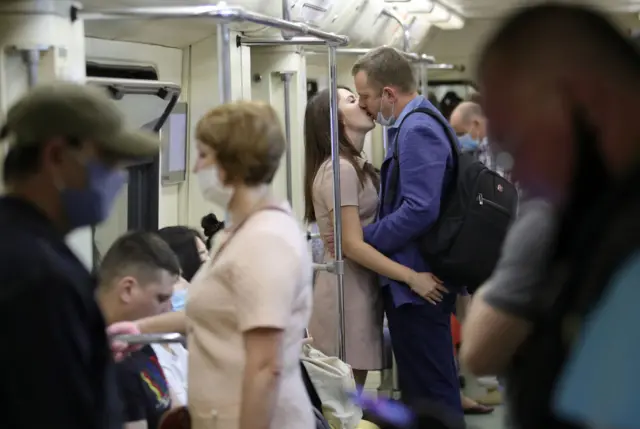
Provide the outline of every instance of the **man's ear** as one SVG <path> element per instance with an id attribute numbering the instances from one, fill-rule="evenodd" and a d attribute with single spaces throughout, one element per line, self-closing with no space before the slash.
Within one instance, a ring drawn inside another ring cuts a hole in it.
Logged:
<path id="1" fill-rule="evenodd" d="M 51 138 L 42 147 L 40 156 L 43 167 L 51 173 L 57 173 L 65 161 L 65 158 L 68 154 L 68 148 L 63 138 Z"/>
<path id="2" fill-rule="evenodd" d="M 122 302 L 126 304 L 130 303 L 133 300 L 134 296 L 137 292 L 138 287 L 138 283 L 135 277 L 127 276 L 120 279 L 117 283 L 115 287 L 117 288 L 117 294 Z"/>
<path id="3" fill-rule="evenodd" d="M 394 88 L 390 87 L 384 87 L 383 90 L 383 95 L 387 94 L 386 95 L 388 101 L 392 103 L 396 103 L 398 99 L 397 94 Z"/>
<path id="4" fill-rule="evenodd" d="M 479 120 L 477 119 L 473 119 L 472 122 L 471 126 L 470 131 L 471 136 L 475 139 L 477 139 L 480 137 L 481 129 L 481 124 Z"/>

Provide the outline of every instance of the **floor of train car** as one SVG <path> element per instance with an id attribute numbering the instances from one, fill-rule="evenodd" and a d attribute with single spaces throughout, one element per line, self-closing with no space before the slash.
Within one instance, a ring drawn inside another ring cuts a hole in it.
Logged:
<path id="1" fill-rule="evenodd" d="M 504 410 L 503 406 L 496 406 L 494 412 L 488 415 L 466 416 L 467 429 L 504 429 Z M 378 386 L 380 385 L 380 372 L 374 371 L 368 375 L 365 385 L 365 391 L 371 394 L 376 394 Z"/>

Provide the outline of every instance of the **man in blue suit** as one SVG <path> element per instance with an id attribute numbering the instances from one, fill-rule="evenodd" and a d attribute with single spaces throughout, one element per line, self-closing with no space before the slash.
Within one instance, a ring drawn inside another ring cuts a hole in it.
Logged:
<path id="1" fill-rule="evenodd" d="M 427 99 L 417 93 L 417 84 L 412 65 L 398 50 L 388 47 L 381 47 L 371 51 L 356 62 L 352 70 L 361 107 L 380 124 L 387 127 L 389 145 L 381 170 L 380 204 L 377 221 L 364 228 L 364 240 L 393 260 L 411 268 L 417 272 L 429 272 L 430 268 L 420 252 L 418 240 L 438 218 L 443 190 L 453 177 L 453 160 L 450 145 L 443 127 L 426 114 L 416 113 L 406 116 L 416 108 L 436 109 Z M 394 353 L 396 358 L 400 388 L 405 401 L 426 400 L 444 405 L 453 412 L 462 416 L 458 377 L 454 359 L 450 320 L 455 304 L 457 288 L 453 285 L 446 285 L 450 292 L 434 305 L 428 292 L 410 289 L 408 285 L 381 277 L 381 284 Z M 399 178 L 392 196 L 388 196 L 390 178 L 394 168 L 399 168 Z M 398 166 L 393 158 L 393 150 L 398 145 Z"/>

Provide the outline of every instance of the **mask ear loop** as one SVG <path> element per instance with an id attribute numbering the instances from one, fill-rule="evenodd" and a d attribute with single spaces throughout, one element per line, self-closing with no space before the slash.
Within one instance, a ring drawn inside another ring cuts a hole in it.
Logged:
<path id="1" fill-rule="evenodd" d="M 390 117 L 392 118 L 395 117 L 395 102 L 390 102 L 389 100 L 389 102 L 391 105 L 391 113 Z M 383 88 L 383 94 L 384 96 L 385 91 Z M 390 97 L 388 94 L 387 98 L 390 99 Z M 389 93 L 388 90 L 386 92 Z"/>

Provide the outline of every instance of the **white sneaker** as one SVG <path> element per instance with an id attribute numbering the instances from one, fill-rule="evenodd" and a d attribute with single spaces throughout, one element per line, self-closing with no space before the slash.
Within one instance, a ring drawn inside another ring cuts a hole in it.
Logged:
<path id="1" fill-rule="evenodd" d="M 499 387 L 499 383 L 496 376 L 488 376 L 484 377 L 481 377 L 477 378 L 477 382 L 482 386 L 488 389 L 496 389 Z"/>

